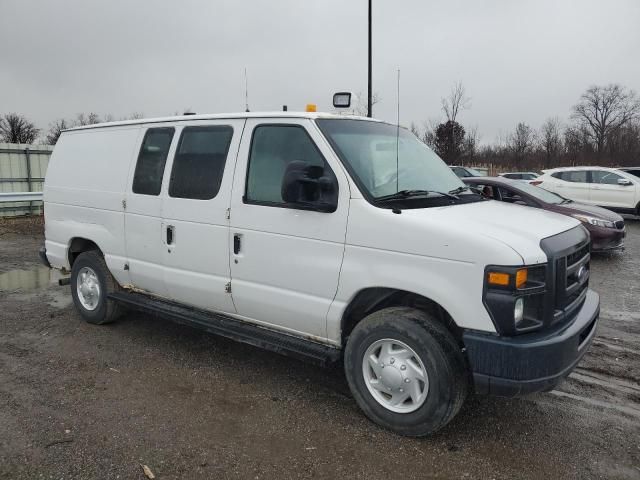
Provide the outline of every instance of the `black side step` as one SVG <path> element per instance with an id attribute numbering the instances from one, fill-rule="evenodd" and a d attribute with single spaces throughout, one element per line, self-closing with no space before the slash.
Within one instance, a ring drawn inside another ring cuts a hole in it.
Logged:
<path id="1" fill-rule="evenodd" d="M 136 310 L 155 313 L 168 318 L 175 322 L 199 328 L 211 333 L 278 353 L 290 356 L 323 366 L 327 366 L 338 361 L 341 354 L 340 349 L 309 340 L 289 335 L 249 323 L 237 320 L 222 314 L 210 312 L 182 305 L 178 303 L 139 293 L 127 292 L 115 292 L 108 295 L 109 299 L 116 301 Z"/>

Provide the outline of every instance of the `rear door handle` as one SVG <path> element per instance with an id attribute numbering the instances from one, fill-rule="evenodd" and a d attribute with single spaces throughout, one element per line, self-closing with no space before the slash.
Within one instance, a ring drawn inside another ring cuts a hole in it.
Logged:
<path id="1" fill-rule="evenodd" d="M 170 225 L 169 224 L 166 228 L 166 241 L 167 245 L 171 245 L 173 244 L 175 235 L 174 234 L 174 226 Z"/>
<path id="2" fill-rule="evenodd" d="M 236 233 L 235 235 L 234 233 L 233 246 L 234 254 L 237 255 L 240 253 L 241 247 L 241 235 Z"/>

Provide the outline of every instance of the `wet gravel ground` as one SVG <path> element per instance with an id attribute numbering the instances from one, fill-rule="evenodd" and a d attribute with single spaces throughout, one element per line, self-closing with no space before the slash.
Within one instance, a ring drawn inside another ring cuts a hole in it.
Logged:
<path id="1" fill-rule="evenodd" d="M 148 465 L 158 479 L 193 478 L 287 479 L 292 478 L 600 478 L 640 479 L 640 221 L 628 219 L 627 252 L 594 258 L 592 265 L 592 287 L 602 295 L 602 318 L 595 342 L 577 370 L 557 391 L 516 399 L 471 397 L 453 422 L 433 437 L 420 439 L 402 438 L 376 427 L 358 411 L 339 369 L 325 370 L 135 312 L 109 326 L 92 326 L 82 321 L 71 306 L 69 287 L 56 287 L 47 270 L 37 266 L 36 253 L 43 239 L 38 228 L 18 228 L 0 223 L 0 479 L 145 479 L 141 464 Z"/>

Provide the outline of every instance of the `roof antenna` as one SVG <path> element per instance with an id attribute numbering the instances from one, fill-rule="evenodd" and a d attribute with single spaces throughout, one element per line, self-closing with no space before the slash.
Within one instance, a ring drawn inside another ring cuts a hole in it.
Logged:
<path id="1" fill-rule="evenodd" d="M 247 69 L 245 66 L 244 70 L 245 84 L 245 110 L 246 112 L 250 112 L 248 100 L 248 84 Z"/>
<path id="2" fill-rule="evenodd" d="M 397 118 L 396 141 L 396 191 L 399 191 L 399 140 L 400 104 L 400 68 L 397 71 Z"/>

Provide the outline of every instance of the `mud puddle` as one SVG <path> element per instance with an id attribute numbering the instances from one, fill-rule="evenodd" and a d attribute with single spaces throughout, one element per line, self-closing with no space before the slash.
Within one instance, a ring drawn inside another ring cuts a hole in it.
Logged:
<path id="1" fill-rule="evenodd" d="M 58 280 L 65 277 L 58 269 L 51 269 L 43 266 L 34 269 L 24 270 L 11 270 L 0 274 L 0 292 L 4 293 L 8 293 L 22 300 L 30 300 L 43 293 L 49 298 L 48 304 L 55 307 L 62 308 L 69 306 L 72 300 L 67 287 L 59 287 Z"/>

